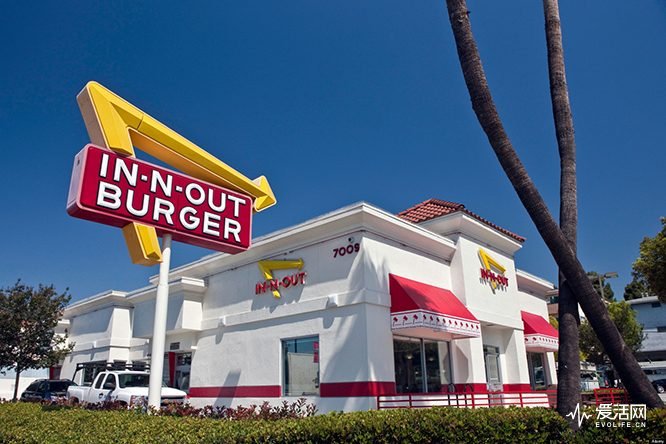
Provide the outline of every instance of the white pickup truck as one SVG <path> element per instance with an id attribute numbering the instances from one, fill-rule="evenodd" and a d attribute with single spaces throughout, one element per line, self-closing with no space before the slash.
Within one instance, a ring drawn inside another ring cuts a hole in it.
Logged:
<path id="1" fill-rule="evenodd" d="M 70 386 L 67 391 L 67 399 L 75 403 L 97 403 L 111 401 L 117 401 L 128 406 L 147 404 L 149 380 L 149 372 L 140 371 L 122 370 L 118 371 L 104 371 L 97 374 L 91 386 Z M 161 387 L 161 404 L 176 403 L 183 403 L 188 395 L 183 391 L 167 387 Z"/>

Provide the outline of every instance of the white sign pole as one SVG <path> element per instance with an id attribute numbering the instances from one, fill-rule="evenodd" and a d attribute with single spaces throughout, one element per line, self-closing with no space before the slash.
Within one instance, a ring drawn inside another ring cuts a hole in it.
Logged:
<path id="1" fill-rule="evenodd" d="M 168 307 L 169 283 L 169 275 L 171 248 L 171 234 L 163 234 L 162 245 L 162 261 L 159 267 L 159 274 L 155 304 L 154 324 L 153 330 L 148 399 L 148 406 L 156 409 L 160 409 L 163 368 L 165 348 L 166 324 Z"/>

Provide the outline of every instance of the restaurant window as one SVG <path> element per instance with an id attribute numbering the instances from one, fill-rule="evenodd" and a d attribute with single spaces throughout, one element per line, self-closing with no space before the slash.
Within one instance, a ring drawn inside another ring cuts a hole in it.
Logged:
<path id="1" fill-rule="evenodd" d="M 395 336 L 393 341 L 394 347 L 394 357 L 396 388 L 398 393 L 442 392 L 447 390 L 452 381 L 449 345 L 448 342 L 419 339 Z"/>
<path id="2" fill-rule="evenodd" d="M 310 337 L 282 340 L 282 351 L 284 370 L 284 396 L 296 396 L 319 395 L 319 341 L 317 336 Z"/>
<path id="3" fill-rule="evenodd" d="M 547 388 L 547 382 L 544 363 L 545 362 L 543 353 L 536 353 L 528 352 L 527 354 L 530 378 L 530 383 L 532 390 L 543 390 Z"/>

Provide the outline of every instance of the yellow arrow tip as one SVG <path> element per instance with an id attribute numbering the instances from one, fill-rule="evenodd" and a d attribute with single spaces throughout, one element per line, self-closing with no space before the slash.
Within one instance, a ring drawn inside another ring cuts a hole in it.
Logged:
<path id="1" fill-rule="evenodd" d="M 255 200 L 254 206 L 257 213 L 276 204 L 277 200 L 268 181 L 265 176 L 260 176 L 252 181 L 265 193 L 265 196 L 260 197 Z"/>
<path id="2" fill-rule="evenodd" d="M 122 228 L 132 263 L 146 266 L 150 266 L 158 264 L 162 261 L 161 250 L 156 233 L 155 228 L 137 223 L 131 223 Z"/>

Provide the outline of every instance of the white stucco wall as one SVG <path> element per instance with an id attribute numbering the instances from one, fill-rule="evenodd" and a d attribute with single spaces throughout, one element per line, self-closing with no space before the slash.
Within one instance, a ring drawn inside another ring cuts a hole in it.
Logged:
<path id="1" fill-rule="evenodd" d="M 522 329 L 517 293 L 516 273 L 513 258 L 502 252 L 487 245 L 483 245 L 461 236 L 457 239 L 457 248 L 455 256 L 460 256 L 456 263 L 457 267 L 454 280 L 456 283 L 457 295 L 477 318 L 482 322 L 514 328 Z M 482 266 L 479 256 L 479 248 L 482 248 L 506 269 L 505 274 L 509 281 L 509 285 L 505 287 L 500 287 L 493 289 L 489 282 L 481 278 L 480 270 Z"/>
<path id="2" fill-rule="evenodd" d="M 549 317 L 547 305 L 547 300 L 545 296 L 540 296 L 532 292 L 520 291 L 518 293 L 518 300 L 521 310 L 536 314 L 548 321 Z M 556 361 L 553 353 L 545 353 L 546 375 L 549 386 L 556 385 L 557 381 Z"/>
<path id="3" fill-rule="evenodd" d="M 132 342 L 131 314 L 132 308 L 125 306 L 116 306 L 112 305 L 92 311 L 83 313 L 69 318 L 69 342 L 75 342 L 75 350 L 62 362 L 61 378 L 74 379 L 76 383 L 81 383 L 81 374 L 74 375 L 77 363 L 100 361 L 111 362 L 115 360 L 120 361 L 127 361 L 129 357 L 129 349 Z"/>

